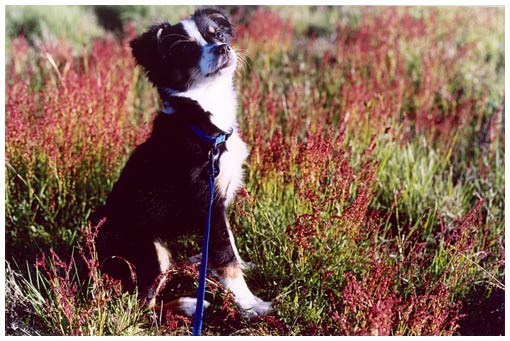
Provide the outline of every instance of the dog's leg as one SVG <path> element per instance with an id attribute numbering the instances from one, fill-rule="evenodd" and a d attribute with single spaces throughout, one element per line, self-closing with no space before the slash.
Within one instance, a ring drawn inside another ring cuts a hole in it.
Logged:
<path id="1" fill-rule="evenodd" d="M 230 241 L 233 248 L 234 253 L 240 265 L 242 270 L 246 271 L 247 270 L 253 270 L 256 266 L 255 264 L 251 262 L 247 262 L 242 259 L 241 258 L 236 247 L 234 237 L 231 229 L 229 225 L 228 227 L 228 232 Z M 194 256 L 190 257 L 189 256 L 189 261 L 193 264 L 202 262 L 201 261 L 202 255 L 201 253 Z"/>
<path id="2" fill-rule="evenodd" d="M 216 272 L 221 282 L 227 290 L 229 290 L 234 294 L 236 303 L 243 311 L 245 315 L 249 317 L 266 314 L 271 310 L 271 302 L 266 302 L 255 296 L 250 290 L 246 284 L 240 264 L 235 261 L 221 267 L 215 269 Z"/>
<path id="3" fill-rule="evenodd" d="M 126 258 L 131 260 L 136 270 L 136 279 L 140 297 L 145 300 L 148 306 L 154 306 L 158 293 L 163 289 L 167 277 L 163 274 L 173 265 L 170 253 L 163 243 L 158 239 L 152 240 L 144 238 L 137 239 L 139 240 L 127 242 L 124 248 L 123 254 Z"/>
<path id="4" fill-rule="evenodd" d="M 164 287 L 168 278 L 168 270 L 175 266 L 170 251 L 160 239 L 153 240 L 153 242 L 156 253 L 160 271 L 160 275 L 157 282 L 153 284 L 153 288 L 152 298 L 148 302 L 148 306 L 153 308 L 158 313 L 163 313 L 169 310 L 181 313 L 191 317 L 195 313 L 197 302 L 197 298 L 187 297 L 182 297 L 166 303 L 157 304 L 157 298 L 161 291 Z M 208 308 L 210 306 L 210 302 L 204 301 L 204 308 Z"/>
<path id="5" fill-rule="evenodd" d="M 150 303 L 154 295 L 154 282 L 161 272 L 160 258 L 164 259 L 161 252 L 152 240 L 140 237 L 136 238 L 126 235 L 106 231 L 100 234 L 101 240 L 98 246 L 98 256 L 101 263 L 101 271 L 115 279 L 121 281 L 124 290 L 133 291 L 137 286 L 140 297 Z M 168 260 L 165 266 L 171 263 Z"/>
<path id="6" fill-rule="evenodd" d="M 214 271 L 225 288 L 234 294 L 236 304 L 244 311 L 247 316 L 254 316 L 267 313 L 270 309 L 272 303 L 262 301 L 261 299 L 252 294 L 245 281 L 241 264 L 237 255 L 234 239 L 229 230 L 224 208 L 218 208 L 213 216 L 214 220 L 213 230 L 211 232 L 211 266 Z"/>
<path id="7" fill-rule="evenodd" d="M 172 258 L 170 252 L 164 243 L 161 240 L 157 239 L 153 241 L 153 243 L 156 253 L 160 274 L 157 283 L 154 283 L 152 292 L 150 293 L 151 297 L 149 297 L 148 304 L 151 307 L 155 305 L 157 297 L 162 289 L 163 289 L 168 277 L 166 273 L 173 265 Z"/>
<path id="8" fill-rule="evenodd" d="M 254 263 L 244 261 L 240 256 L 237 248 L 235 242 L 234 236 L 231 228 L 229 223 L 228 222 L 227 218 L 225 218 L 225 220 L 227 224 L 227 229 L 229 237 L 230 242 L 237 260 L 242 270 L 251 270 L 255 268 L 256 267 Z"/>

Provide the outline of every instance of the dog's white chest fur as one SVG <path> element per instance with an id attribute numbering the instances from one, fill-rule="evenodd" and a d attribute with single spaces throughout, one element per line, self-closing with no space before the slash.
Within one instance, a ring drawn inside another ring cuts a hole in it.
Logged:
<path id="1" fill-rule="evenodd" d="M 211 122 L 220 129 L 226 132 L 232 131 L 232 134 L 226 142 L 226 149 L 222 154 L 219 161 L 220 172 L 216 180 L 216 188 L 226 199 L 227 206 L 232 201 L 238 189 L 242 187 L 243 183 L 243 171 L 242 167 L 245 160 L 248 155 L 248 150 L 245 144 L 241 139 L 237 131 L 237 123 L 236 119 L 237 105 L 237 98 L 232 82 L 232 76 L 231 72 L 227 72 L 219 77 L 223 80 L 209 83 L 208 82 L 176 95 L 190 98 L 197 101 L 204 110 L 211 113 Z"/>
<path id="2" fill-rule="evenodd" d="M 241 139 L 236 131 L 234 131 L 226 143 L 226 151 L 221 155 L 219 164 L 220 172 L 216 181 L 216 186 L 221 193 L 225 196 L 227 205 L 231 202 L 234 197 L 237 190 L 241 188 L 243 184 L 243 171 L 242 166 L 249 153 L 245 144 Z"/>
<path id="3" fill-rule="evenodd" d="M 236 128 L 237 97 L 231 81 L 226 80 L 211 82 L 205 82 L 184 92 L 177 93 L 176 96 L 186 97 L 197 101 L 204 110 L 211 113 L 211 122 L 220 129 L 226 132 Z"/>

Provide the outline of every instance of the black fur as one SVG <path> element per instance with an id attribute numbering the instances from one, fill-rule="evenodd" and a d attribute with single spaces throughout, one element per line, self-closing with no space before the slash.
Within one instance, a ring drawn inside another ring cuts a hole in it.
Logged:
<path id="1" fill-rule="evenodd" d="M 211 123 L 210 116 L 198 103 L 188 98 L 169 96 L 160 91 L 163 100 L 167 101 L 175 111 L 172 115 L 159 114 L 154 121 L 151 136 L 133 152 L 107 199 L 106 204 L 95 213 L 94 224 L 105 216 L 106 220 L 100 230 L 97 242 L 98 257 L 104 265 L 103 270 L 128 282 L 129 274 L 123 261 L 113 261 L 113 256 L 122 257 L 135 267 L 139 290 L 149 300 L 152 294 L 150 289 L 160 272 L 153 240 L 171 241 L 182 235 L 195 232 L 201 233 L 205 223 L 209 197 L 207 173 L 210 144 L 202 140 L 191 131 L 190 124 L 195 125 L 209 135 L 215 136 L 225 133 Z M 184 90 L 189 83 L 190 70 L 194 68 L 200 56 L 200 48 L 191 42 L 174 45 L 186 34 L 181 24 L 173 25 L 165 23 L 153 27 L 130 43 L 136 60 L 145 70 L 150 81 L 159 87 L 166 86 L 178 90 Z M 212 217 L 210 247 L 210 265 L 214 268 L 220 268 L 237 262 L 228 234 L 225 198 L 218 192 L 214 200 Z M 208 9 L 196 11 L 193 18 L 199 22 L 202 31 L 211 22 L 225 34 L 228 43 L 233 35 L 233 28 L 222 11 Z M 220 152 L 226 152 L 224 143 L 220 145 Z"/>
<path id="2" fill-rule="evenodd" d="M 172 97 L 170 100 L 177 112 L 171 115 L 161 114 L 155 119 L 151 136 L 147 141 L 137 147 L 126 164 L 100 215 L 107 218 L 105 224 L 101 227 L 97 246 L 101 262 L 112 256 L 119 256 L 131 262 L 136 268 L 138 284 L 143 292 L 152 285 L 160 270 L 153 243 L 154 239 L 172 240 L 181 235 L 192 232 L 202 232 L 206 219 L 209 194 L 207 171 L 209 165 L 208 156 L 210 144 L 202 140 L 191 131 L 189 124 L 194 124 L 213 137 L 224 133 L 209 122 L 208 115 L 197 103 L 189 99 Z M 211 266 L 220 267 L 236 260 L 227 233 L 225 198 L 217 194 L 214 200 L 211 233 Z M 127 272 L 123 271 L 122 279 L 127 276 Z M 224 143 L 219 150 L 224 151 Z"/>
<path id="3" fill-rule="evenodd" d="M 212 42 L 219 39 L 222 41 L 224 43 L 229 44 L 235 33 L 234 27 L 231 24 L 227 17 L 226 13 L 218 9 L 212 8 L 204 8 L 196 11 L 192 17 L 197 25 L 197 27 L 202 35 L 208 42 Z M 208 31 L 210 25 L 216 30 L 214 34 Z M 223 41 L 219 38 L 224 37 Z M 222 35 L 218 35 L 219 32 Z"/>
<path id="4" fill-rule="evenodd" d="M 151 26 L 148 31 L 130 42 L 134 57 L 140 65 L 144 67 L 148 79 L 158 87 L 168 87 L 181 91 L 186 90 L 186 84 L 190 77 L 191 71 L 196 67 L 200 54 L 200 48 L 192 41 L 187 41 L 187 35 L 181 22 L 173 26 L 167 23 Z M 199 31 L 207 42 L 220 42 L 229 44 L 234 35 L 234 29 L 224 12 L 218 9 L 208 8 L 197 10 L 192 17 Z M 208 32 L 210 25 L 215 29 L 215 33 Z"/>

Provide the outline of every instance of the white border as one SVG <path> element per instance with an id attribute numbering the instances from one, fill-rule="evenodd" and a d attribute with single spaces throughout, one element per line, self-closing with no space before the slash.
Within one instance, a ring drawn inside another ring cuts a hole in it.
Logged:
<path id="1" fill-rule="evenodd" d="M 493 0 L 485 2 L 481 1 L 469 0 L 460 1 L 456 0 L 444 0 L 440 1 L 422 0 L 415 1 L 389 0 L 365 0 L 361 1 L 331 0 L 309 1 L 311 0 L 297 0 L 293 1 L 287 0 L 276 0 L 240 1 L 230 0 L 188 1 L 182 0 L 164 1 L 160 0 L 146 1 L 133 1 L 111 0 L 107 2 L 94 0 L 90 1 L 68 1 L 62 2 L 54 0 L 39 1 L 17 0 L 5 0 L 5 5 L 102 5 L 106 4 L 111 5 L 219 5 L 283 5 L 287 6 L 292 5 L 307 5 L 311 6 L 324 5 L 339 6 L 337 5 L 362 6 L 503 6 L 509 1 L 499 0 Z"/>
<path id="2" fill-rule="evenodd" d="M 0 47 L 0 60 L 3 66 L 0 73 L 0 86 L 2 93 L 0 97 L 0 114 L 2 121 L 0 125 L 0 151 L 1 159 L 0 176 L 2 180 L 0 187 L 0 206 L 0 224 L 3 228 L 0 234 L 0 250 L 1 254 L 0 275 L 0 291 L 2 298 L 0 302 L 0 325 L 1 333 L 5 336 L 5 88 L 5 9 L 6 5 L 100 5 L 106 3 L 102 1 L 68 1 L 64 3 L 54 0 L 41 2 L 20 0 L 6 0 L 0 7 L 0 20 L 1 24 L 0 33 L 2 43 Z M 500 6 L 505 7 L 505 108 L 508 108 L 509 80 L 510 73 L 508 63 L 508 53 L 509 40 L 508 33 L 509 17 L 506 4 L 509 1 L 499 0 L 486 2 L 469 0 L 459 1 L 452 0 L 434 1 L 380 1 L 375 0 L 358 2 L 352 1 L 331 1 L 323 0 L 318 2 L 308 1 L 273 1 L 269 0 L 248 2 L 242 1 L 222 0 L 224 1 L 192 1 L 196 5 L 318 5 L 340 5 L 363 6 L 484 6 Z M 510 182 L 507 172 L 509 161 L 508 151 L 506 151 L 508 144 L 509 122 L 505 120 L 505 240 L 505 244 L 508 248 L 509 242 L 507 224 L 508 208 L 506 204 L 506 198 L 510 193 L 509 186 Z M 128 1 L 114 0 L 107 3 L 114 5 L 190 5 L 189 1 L 178 0 L 169 2 L 159 1 Z M 505 312 L 505 332 L 510 334 L 510 314 Z M 509 294 L 505 291 L 505 306 L 508 307 Z M 504 286 L 508 286 L 509 279 L 506 275 Z M 508 254 L 505 250 L 507 260 Z"/>

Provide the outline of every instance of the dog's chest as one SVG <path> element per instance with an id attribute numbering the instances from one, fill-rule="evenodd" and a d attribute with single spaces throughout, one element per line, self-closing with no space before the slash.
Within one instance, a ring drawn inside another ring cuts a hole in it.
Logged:
<path id="1" fill-rule="evenodd" d="M 226 150 L 222 154 L 219 161 L 220 172 L 216 180 L 216 187 L 226 199 L 226 204 L 228 205 L 234 197 L 237 190 L 241 188 L 243 184 L 243 171 L 242 166 L 248 154 L 247 147 L 235 131 L 226 142 Z"/>

